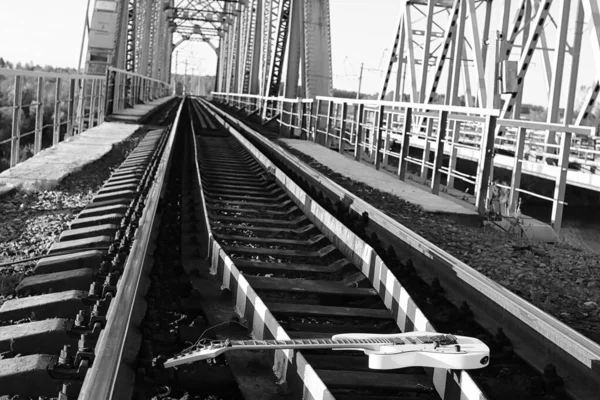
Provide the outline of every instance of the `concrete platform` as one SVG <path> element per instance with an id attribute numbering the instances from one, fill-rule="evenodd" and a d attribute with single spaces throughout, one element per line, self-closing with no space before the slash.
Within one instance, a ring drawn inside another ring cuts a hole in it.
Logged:
<path id="1" fill-rule="evenodd" d="M 0 190 L 7 190 L 11 188 L 16 188 L 26 190 L 48 190 L 54 188 L 67 176 L 80 170 L 89 164 L 100 159 L 111 151 L 113 146 L 127 139 L 142 126 L 136 125 L 113 123 L 104 123 L 101 125 L 93 128 L 77 136 L 72 137 L 50 148 L 44 150 L 33 157 L 5 171 L 0 174 Z"/>
<path id="2" fill-rule="evenodd" d="M 146 104 L 125 110 L 110 117 L 102 124 L 70 138 L 41 152 L 27 160 L 18 164 L 14 167 L 0 173 L 0 197 L 9 193 L 16 188 L 29 191 L 53 189 L 67 176 L 80 170 L 87 165 L 98 160 L 110 152 L 115 145 L 125 140 L 141 128 L 141 124 L 156 112 L 172 103 L 177 97 L 166 97 Z"/>
<path id="3" fill-rule="evenodd" d="M 139 104 L 132 108 L 126 109 L 120 112 L 115 113 L 105 118 L 105 121 L 112 122 L 110 121 L 137 124 L 143 124 L 145 120 L 147 120 L 150 115 L 177 98 L 176 96 L 170 96 L 152 101 L 145 104 Z"/>
<path id="4" fill-rule="evenodd" d="M 462 205 L 450 199 L 431 194 L 425 190 L 408 183 L 401 181 L 394 177 L 367 165 L 360 163 L 349 157 L 342 155 L 323 146 L 309 141 L 292 139 L 280 139 L 279 141 L 309 156 L 330 169 L 355 181 L 364 183 L 374 188 L 394 195 L 406 201 L 419 206 L 426 212 L 472 216 L 477 216 L 477 212 L 467 205 Z"/>

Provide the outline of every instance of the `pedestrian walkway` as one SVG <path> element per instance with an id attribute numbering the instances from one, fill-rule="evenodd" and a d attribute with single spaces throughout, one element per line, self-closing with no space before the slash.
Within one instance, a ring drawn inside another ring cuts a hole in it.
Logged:
<path id="1" fill-rule="evenodd" d="M 278 141 L 308 156 L 337 173 L 355 181 L 364 183 L 374 188 L 394 195 L 412 204 L 418 205 L 426 212 L 453 215 L 460 221 L 469 222 L 479 215 L 473 205 L 445 195 L 434 195 L 427 191 L 422 185 L 401 181 L 393 174 L 377 170 L 372 166 L 361 163 L 350 157 L 331 150 L 326 147 L 309 141 L 293 139 L 279 139 Z M 534 242 L 555 242 L 559 240 L 556 234 L 549 225 L 522 214 L 521 228 L 525 237 Z M 506 221 L 497 225 L 503 229 L 510 229 L 510 224 Z"/>
<path id="2" fill-rule="evenodd" d="M 478 214 L 470 205 L 463 205 L 454 200 L 432 194 L 423 189 L 409 183 L 401 181 L 398 178 L 377 170 L 370 166 L 358 162 L 352 158 L 338 153 L 318 144 L 309 141 L 293 139 L 280 139 L 279 141 L 311 157 L 328 168 L 353 180 L 364 183 L 374 188 L 394 195 L 413 204 L 420 205 L 425 212 L 473 216 Z"/>
<path id="3" fill-rule="evenodd" d="M 138 104 L 131 108 L 116 112 L 105 118 L 105 121 L 110 122 L 117 122 L 138 124 L 142 124 L 153 114 L 165 106 L 171 101 L 175 99 L 175 96 L 169 96 L 155 100 L 154 100 L 145 104 Z"/>
<path id="4" fill-rule="evenodd" d="M 50 190 L 56 186 L 69 175 L 100 159 L 109 153 L 114 146 L 122 142 L 143 127 L 136 123 L 129 123 L 135 121 L 143 121 L 174 98 L 168 97 L 144 105 L 140 105 L 123 111 L 114 118 L 128 123 L 106 122 L 44 150 L 32 157 L 7 170 L 0 173 L 0 196 L 5 194 L 15 189 L 32 191 L 33 190 Z"/>

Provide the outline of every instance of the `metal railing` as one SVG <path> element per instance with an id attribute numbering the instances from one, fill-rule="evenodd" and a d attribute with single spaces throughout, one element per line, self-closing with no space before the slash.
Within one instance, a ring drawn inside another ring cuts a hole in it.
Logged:
<path id="1" fill-rule="evenodd" d="M 509 192 L 502 211 L 503 216 L 518 216 L 519 195 L 522 193 L 552 202 L 551 223 L 556 233 L 560 232 L 568 174 L 575 182 L 589 182 L 592 187 L 598 176 L 594 175 L 597 163 L 600 158 L 600 142 L 595 128 L 505 119 L 498 119 L 498 110 L 414 103 L 322 97 L 314 99 L 290 99 L 226 93 L 212 93 L 214 100 L 250 114 L 259 114 L 263 123 L 277 122 L 281 134 L 312 141 L 353 156 L 357 160 L 372 163 L 375 168 L 394 172 L 401 181 L 407 179 L 408 165 L 416 166 L 417 175 L 429 185 L 432 193 L 438 194 L 444 181 L 447 188 L 454 188 L 457 180 L 473 186 L 476 208 L 482 216 L 489 210 L 493 189 L 499 188 Z M 553 180 L 555 184 L 553 197 L 525 190 L 520 186 L 523 171 Z M 510 183 L 493 182 L 494 166 L 512 170 Z M 476 163 L 475 174 L 469 174 L 456 170 L 459 157 Z M 583 171 L 568 170 L 569 161 L 589 167 L 585 177 L 573 176 Z M 548 140 L 549 132 L 557 137 L 558 145 Z M 422 153 L 408 153 L 410 147 L 422 149 Z M 580 144 L 593 143 L 587 147 Z"/>
<path id="2" fill-rule="evenodd" d="M 107 92 L 107 114 L 114 114 L 139 104 L 144 104 L 169 95 L 173 93 L 173 86 L 166 82 L 151 78 L 138 74 L 115 68 L 109 67 L 107 71 L 107 79 L 108 83 Z"/>
<path id="3" fill-rule="evenodd" d="M 149 102 L 173 94 L 173 85 L 137 74 L 109 67 L 106 76 L 43 72 L 0 68 L 0 85 L 9 89 L 9 93 L 0 93 L 0 173 L 3 168 L 13 167 L 25 159 L 38 153 L 43 149 L 54 145 L 67 138 L 81 133 L 104 122 L 106 116 L 123 111 L 138 104 Z M 2 96 L 6 96 L 4 102 Z"/>
<path id="4" fill-rule="evenodd" d="M 20 161 L 22 149 L 34 156 L 45 147 L 53 146 L 65 138 L 78 134 L 103 122 L 105 115 L 105 78 L 101 76 L 59 73 L 8 69 L 0 69 L 0 84 L 8 80 L 10 92 L 7 105 L 0 104 L 0 158 L 9 158 L 9 166 L 13 167 Z M 22 147 L 24 141 L 26 146 Z M 29 139 L 33 135 L 33 140 Z"/>

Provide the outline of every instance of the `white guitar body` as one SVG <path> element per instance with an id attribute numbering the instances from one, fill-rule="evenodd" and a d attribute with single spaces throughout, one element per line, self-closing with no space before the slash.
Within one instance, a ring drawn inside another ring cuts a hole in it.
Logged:
<path id="1" fill-rule="evenodd" d="M 477 369 L 485 367 L 489 364 L 489 347 L 476 338 L 427 332 L 409 332 L 383 335 L 377 334 L 342 334 L 336 335 L 331 338 L 315 339 L 259 340 L 233 340 L 200 342 L 181 354 L 166 361 L 164 366 L 168 368 L 216 357 L 226 351 L 241 350 L 290 349 L 302 350 L 308 349 L 359 350 L 364 352 L 369 358 L 369 368 L 374 369 L 385 370 L 412 367 L 431 367 L 449 369 Z"/>
<path id="2" fill-rule="evenodd" d="M 381 370 L 397 369 L 416 366 L 451 369 L 476 369 L 486 367 L 489 362 L 489 347 L 476 338 L 454 335 L 459 344 L 459 350 L 455 345 L 433 348 L 425 344 L 415 344 L 399 346 L 395 345 L 382 345 L 377 351 L 363 350 L 369 358 L 369 368 Z M 372 339 L 374 335 L 364 334 L 341 334 L 333 336 L 331 340 L 352 339 Z M 429 332 L 412 332 L 405 334 L 375 335 L 379 338 L 388 338 L 430 336 Z M 333 349 L 337 350 L 357 350 L 355 349 Z"/>

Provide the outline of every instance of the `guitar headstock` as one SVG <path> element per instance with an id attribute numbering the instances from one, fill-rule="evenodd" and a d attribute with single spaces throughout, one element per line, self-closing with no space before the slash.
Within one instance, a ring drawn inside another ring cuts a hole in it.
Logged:
<path id="1" fill-rule="evenodd" d="M 230 346 L 229 340 L 221 341 L 223 340 L 215 340 L 211 341 L 205 340 L 200 341 L 188 350 L 167 360 L 164 364 L 165 368 L 173 367 L 184 364 L 188 364 L 194 362 L 214 358 L 225 352 Z"/>

